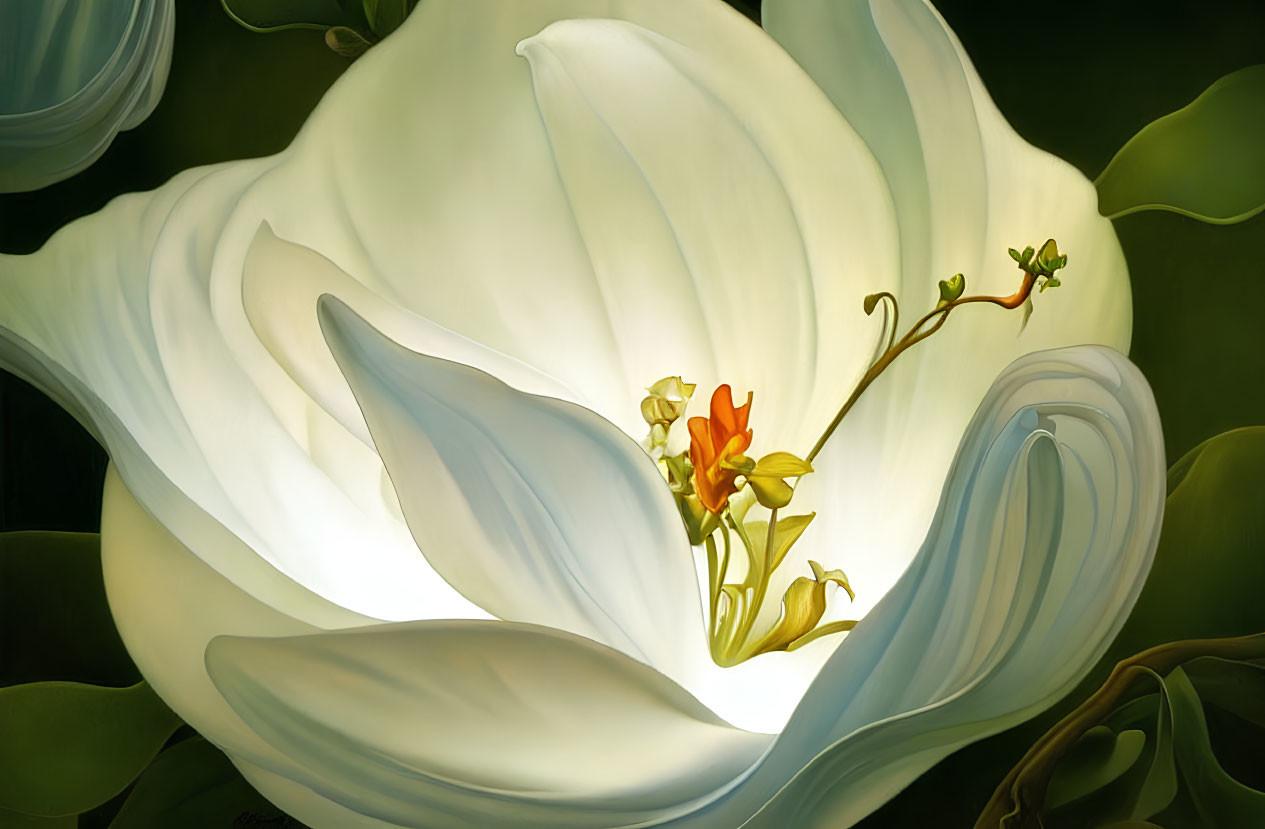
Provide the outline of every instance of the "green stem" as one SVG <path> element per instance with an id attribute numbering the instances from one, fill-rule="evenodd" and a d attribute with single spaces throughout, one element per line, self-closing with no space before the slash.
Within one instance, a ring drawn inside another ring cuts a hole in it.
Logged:
<path id="1" fill-rule="evenodd" d="M 1209 656 L 1238 660 L 1265 659 L 1265 633 L 1242 637 L 1184 640 L 1156 646 L 1118 663 L 1099 690 L 1057 724 L 1033 745 L 997 788 L 975 824 L 975 829 L 1038 829 L 1042 826 L 1040 814 L 1049 782 L 1059 762 L 1087 731 L 1099 724 L 1121 704 L 1146 692 L 1136 681 L 1154 673 L 1164 675 L 1189 660 Z"/>
<path id="2" fill-rule="evenodd" d="M 1029 297 L 1036 282 L 1036 275 L 1025 272 L 1023 281 L 1018 291 L 1006 297 L 984 296 L 962 297 L 930 311 L 918 319 L 901 340 L 888 348 L 880 358 L 873 363 L 807 455 L 806 459 L 811 463 L 820 452 L 844 418 L 868 387 L 905 351 L 936 333 L 946 322 L 951 311 L 962 305 L 974 303 L 990 303 L 1009 310 L 1020 307 Z M 937 315 L 941 317 L 927 332 L 920 330 Z"/>
<path id="3" fill-rule="evenodd" d="M 723 578 L 723 572 L 721 568 L 714 535 L 708 535 L 704 541 L 707 557 L 709 597 L 709 639 L 713 644 L 713 651 L 718 625 L 717 619 L 720 589 L 720 585 Z"/>
<path id="4" fill-rule="evenodd" d="M 759 563 L 754 556 L 754 548 L 750 539 L 746 532 L 745 528 L 738 522 L 727 511 L 726 519 L 743 544 L 748 556 L 748 572 L 744 580 L 743 586 L 750 586 L 754 584 L 752 580 L 752 575 L 758 571 Z"/>
<path id="5" fill-rule="evenodd" d="M 734 642 L 740 652 L 745 646 L 767 593 L 770 577 L 772 573 L 773 547 L 778 510 L 774 507 L 770 512 L 763 557 L 754 587 L 755 592 L 751 601 L 744 609 L 744 614 Z"/>

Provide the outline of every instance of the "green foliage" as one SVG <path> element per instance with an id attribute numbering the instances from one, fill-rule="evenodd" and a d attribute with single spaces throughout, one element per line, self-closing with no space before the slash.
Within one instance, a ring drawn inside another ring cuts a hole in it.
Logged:
<path id="1" fill-rule="evenodd" d="M 220 0 L 223 10 L 236 23 L 254 32 L 265 33 L 296 29 L 324 30 L 326 44 L 335 52 L 350 59 L 358 57 L 379 40 L 399 28 L 415 5 L 416 0 Z"/>
<path id="2" fill-rule="evenodd" d="M 1236 829 L 1265 826 L 1265 796 L 1229 776 L 1218 760 L 1209 733 L 1202 700 L 1186 671 L 1180 666 L 1163 678 L 1152 674 L 1157 691 L 1120 707 L 1104 724 L 1090 729 L 1073 750 L 1063 757 L 1048 787 L 1042 824 L 1052 829 L 1079 827 L 1132 827 L 1153 825 L 1171 829 L 1196 829 L 1203 826 Z M 1188 664 L 1201 664 L 1197 673 L 1211 684 L 1252 664 L 1205 657 Z M 1240 684 L 1221 698 L 1230 705 L 1260 704 L 1248 698 L 1258 689 Z M 1134 729 L 1115 731 L 1123 722 L 1145 727 L 1146 735 Z M 1265 733 L 1255 732 L 1245 738 L 1263 742 Z"/>
<path id="3" fill-rule="evenodd" d="M 0 809 L 0 827 L 7 829 L 76 829 L 78 822 L 76 817 L 72 815 L 53 817 L 44 817 L 28 815 L 3 809 Z"/>
<path id="4" fill-rule="evenodd" d="M 106 600 L 99 556 L 98 534 L 49 532 L 14 532 L 0 534 L 0 685 L 11 685 L 39 680 L 69 680 L 110 685 L 131 685 L 141 678 L 125 649 L 114 625 Z"/>
<path id="5" fill-rule="evenodd" d="M 66 682 L 37 682 L 0 689 L 0 808 L 38 816 L 73 815 L 98 806 L 118 794 L 145 768 L 181 723 L 144 681 L 128 688 L 110 688 Z"/>
<path id="6" fill-rule="evenodd" d="M 937 307 L 954 302 L 962 296 L 966 288 L 965 278 L 962 272 L 954 275 L 947 280 L 941 280 L 938 282 L 939 294 L 939 303 Z"/>
<path id="7" fill-rule="evenodd" d="M 1142 753 L 1146 740 L 1145 734 L 1138 730 L 1125 730 L 1118 734 L 1104 726 L 1097 726 L 1087 732 L 1064 760 L 1050 782 L 1046 797 L 1046 807 L 1055 808 L 1091 794 L 1119 778 L 1137 762 Z"/>
<path id="8" fill-rule="evenodd" d="M 1265 602 L 1260 601 L 1260 586 L 1265 583 L 1265 454 L 1265 426 L 1230 431 L 1202 443 L 1171 466 L 1162 534 L 1151 573 L 1130 617 L 1106 658 L 1109 664 L 1153 645 L 1182 639 L 1230 636 L 1265 630 Z"/>
<path id="9" fill-rule="evenodd" d="M 260 825 L 294 828 L 302 825 L 280 811 L 250 786 L 221 751 L 199 736 L 172 746 L 161 753 L 139 779 L 114 821 L 110 825 L 110 829 L 152 829 L 156 827 L 179 827 L 183 829 L 219 829 L 249 822 Z"/>
<path id="10" fill-rule="evenodd" d="M 1208 657 L 1187 664 L 1183 669 L 1199 692 L 1204 701 L 1219 707 L 1256 726 L 1265 728 L 1265 666 Z"/>
<path id="11" fill-rule="evenodd" d="M 402 24 L 409 11 L 409 0 L 364 0 L 364 12 L 371 28 L 380 37 L 384 37 L 392 32 Z"/>
<path id="12" fill-rule="evenodd" d="M 349 25 L 354 18 L 349 19 L 349 4 L 331 0 L 220 0 L 225 11 L 234 21 L 253 31 L 266 32 L 297 28 L 322 29 L 341 24 Z"/>
<path id="13" fill-rule="evenodd" d="M 1215 82 L 1191 104 L 1146 126 L 1120 149 L 1097 180 L 1101 214 L 1114 218 L 1143 210 L 1168 210 L 1212 223 L 1233 223 L 1249 218 L 1265 208 L 1265 64 L 1238 70 Z"/>

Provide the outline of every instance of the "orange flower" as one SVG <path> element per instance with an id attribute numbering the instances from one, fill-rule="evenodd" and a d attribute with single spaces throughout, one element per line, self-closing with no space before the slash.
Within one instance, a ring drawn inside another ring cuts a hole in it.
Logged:
<path id="1" fill-rule="evenodd" d="M 714 391 L 710 404 L 710 417 L 694 417 L 689 419 L 688 427 L 691 438 L 690 460 L 694 468 L 693 481 L 695 492 L 706 509 L 715 515 L 722 512 L 730 495 L 736 491 L 734 482 L 740 472 L 724 468 L 721 463 L 744 453 L 750 446 L 753 433 L 747 426 L 752 399 L 750 391 L 745 405 L 737 409 L 733 405 L 731 387 L 724 383 Z"/>

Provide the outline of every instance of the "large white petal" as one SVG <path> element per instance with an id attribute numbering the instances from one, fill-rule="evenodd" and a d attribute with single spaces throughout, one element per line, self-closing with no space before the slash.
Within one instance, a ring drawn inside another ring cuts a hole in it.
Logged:
<path id="1" fill-rule="evenodd" d="M 173 0 L 50 0 L 46 2 L 7 1 L 0 4 L 0 53 L 5 57 L 0 69 L 0 192 L 31 191 L 71 176 L 93 163 L 107 148 L 118 132 L 136 127 L 152 112 L 162 93 L 169 69 L 174 30 Z"/>
<path id="2" fill-rule="evenodd" d="M 211 642 L 206 663 L 216 686 L 239 714 L 269 743 L 304 766 L 303 784 L 345 808 L 389 823 L 417 827 L 611 827 L 658 823 L 694 811 L 728 787 L 760 757 L 771 738 L 732 729 L 664 676 L 607 647 L 556 630 L 503 622 L 439 621 L 395 624 L 350 632 L 272 639 L 224 637 Z"/>
<path id="3" fill-rule="evenodd" d="M 689 46 L 630 22 L 581 20 L 556 23 L 518 46 L 532 66 L 534 89 L 563 185 L 610 318 L 626 389 L 636 389 L 660 377 L 678 374 L 700 384 L 702 401 L 722 381 L 756 393 L 754 420 L 759 445 L 805 451 L 847 393 L 847 383 L 864 369 L 877 328 L 860 309 L 863 295 L 888 285 L 895 273 L 897 248 L 887 191 L 874 158 L 835 110 L 783 55 L 767 56 L 772 44 L 752 37 L 748 52 Z"/>
<path id="4" fill-rule="evenodd" d="M 462 364 L 411 352 L 382 335 L 335 298 L 325 297 L 320 312 L 324 333 L 358 400 L 418 545 L 437 571 L 468 598 L 501 619 L 548 625 L 608 644 L 679 679 L 707 658 L 691 551 L 669 491 L 654 464 L 634 441 L 592 412 L 571 403 L 517 391 L 492 376 Z"/>
<path id="5" fill-rule="evenodd" d="M 1127 351 L 1131 327 L 1130 289 L 1123 257 L 1110 223 L 1097 214 L 1094 187 L 1070 165 L 1025 143 L 999 114 L 961 46 L 934 9 L 923 0 L 768 0 L 763 7 L 765 26 L 819 84 L 876 155 L 895 204 L 900 240 L 899 298 L 904 319 L 911 321 L 936 303 L 936 281 L 963 271 L 970 293 L 1010 295 L 1021 277 L 1005 250 L 1056 238 L 1070 258 L 1061 288 L 1039 295 L 1028 327 L 1020 334 L 1021 314 L 989 306 L 963 307 L 935 337 L 903 356 L 862 398 L 820 457 L 817 474 L 805 480 L 805 498 L 822 505 L 815 530 L 798 549 L 801 556 L 819 557 L 848 572 L 858 592 L 857 612 L 869 609 L 904 570 L 928 527 L 957 443 L 974 409 L 994 378 L 1013 358 L 1038 350 L 1092 342 Z"/>

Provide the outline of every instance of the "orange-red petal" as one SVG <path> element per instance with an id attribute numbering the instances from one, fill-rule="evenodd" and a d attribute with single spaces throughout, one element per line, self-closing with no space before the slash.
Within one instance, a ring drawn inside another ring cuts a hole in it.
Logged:
<path id="1" fill-rule="evenodd" d="M 722 512 L 729 497 L 735 490 L 734 483 L 738 475 L 737 471 L 722 468 L 723 462 L 749 449 L 754 432 L 747 428 L 753 396 L 750 392 L 743 407 L 733 407 L 731 386 L 722 383 L 713 393 L 710 403 L 710 417 L 693 417 L 687 422 L 691 438 L 690 459 L 694 467 L 694 480 L 695 490 L 704 506 L 713 513 Z"/>

